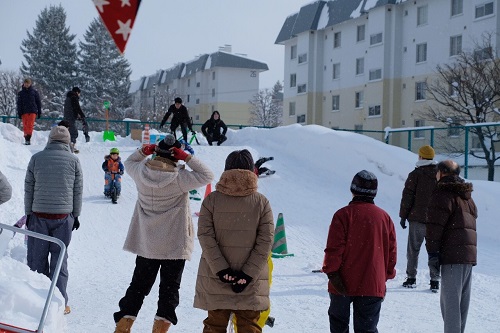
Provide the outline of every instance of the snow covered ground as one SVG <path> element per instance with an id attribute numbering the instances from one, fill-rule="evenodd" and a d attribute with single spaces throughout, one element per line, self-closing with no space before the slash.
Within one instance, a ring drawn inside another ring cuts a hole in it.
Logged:
<path id="1" fill-rule="evenodd" d="M 264 165 L 277 171 L 275 175 L 259 179 L 259 189 L 270 200 L 276 220 L 278 213 L 283 213 L 289 252 L 294 253 L 294 257 L 274 260 L 274 274 L 271 292 L 271 313 L 276 319 L 274 328 L 265 327 L 264 332 L 328 332 L 328 310 L 327 276 L 310 272 L 321 267 L 328 228 L 333 213 L 348 203 L 351 197 L 349 186 L 354 174 L 363 169 L 374 172 L 379 180 L 379 190 L 375 202 L 392 216 L 396 224 L 398 247 L 397 277 L 387 283 L 388 290 L 382 309 L 379 327 L 380 332 L 443 332 L 438 295 L 429 292 L 429 275 L 424 247 L 421 252 L 416 289 L 410 290 L 400 287 L 405 278 L 407 230 L 400 229 L 398 215 L 401 192 L 407 175 L 414 167 L 417 156 L 401 148 L 393 147 L 361 135 L 334 131 L 318 126 L 293 125 L 269 130 L 251 128 L 228 132 L 228 140 L 222 147 L 202 145 L 194 147 L 196 154 L 210 166 L 218 179 L 223 170 L 225 158 L 232 150 L 248 148 L 256 159 L 263 156 L 275 156 Z M 141 144 L 128 138 L 118 138 L 116 142 L 102 142 L 102 133 L 91 132 L 91 143 L 78 142 L 84 175 L 84 199 L 80 230 L 74 231 L 69 250 L 69 302 L 73 313 L 64 317 L 62 296 L 56 291 L 44 332 L 49 333 L 113 332 L 115 326 L 112 316 L 131 279 L 135 256 L 122 250 L 136 198 L 134 182 L 125 173 L 120 201 L 116 206 L 103 197 L 103 175 L 101 163 L 111 147 L 118 147 L 123 160 Z M 474 181 L 473 197 L 479 209 L 478 228 L 478 264 L 474 269 L 471 303 L 466 332 L 497 332 L 500 324 L 497 307 L 500 302 L 500 232 L 498 226 L 500 184 L 492 182 Z M 37 328 L 50 281 L 44 276 L 30 271 L 25 264 L 24 236 L 5 231 L 0 237 L 0 308 L 0 322 L 31 329 Z M 35 132 L 31 146 L 23 146 L 22 132 L 10 125 L 0 123 L 0 169 L 13 185 L 13 198 L 0 207 L 0 223 L 14 224 L 24 213 L 23 197 L 25 169 L 32 154 L 43 149 L 47 141 L 48 132 Z M 192 307 L 196 274 L 200 253 L 199 245 L 196 240 L 193 260 L 187 263 L 181 286 L 181 301 L 178 311 L 179 322 L 171 332 L 201 332 L 206 313 Z M 156 308 L 158 284 L 146 299 L 133 328 L 133 332 L 147 332 L 151 329 Z M 192 213 L 199 210 L 201 202 L 191 201 Z M 195 228 L 197 220 L 193 213 Z"/>

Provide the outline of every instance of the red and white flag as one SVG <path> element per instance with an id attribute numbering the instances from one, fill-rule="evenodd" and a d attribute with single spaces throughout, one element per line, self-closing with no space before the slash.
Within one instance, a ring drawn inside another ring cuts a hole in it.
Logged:
<path id="1" fill-rule="evenodd" d="M 139 7 L 141 0 L 92 0 L 98 11 L 104 24 L 111 35 L 119 51 L 123 54 L 125 47 L 130 35 Z"/>

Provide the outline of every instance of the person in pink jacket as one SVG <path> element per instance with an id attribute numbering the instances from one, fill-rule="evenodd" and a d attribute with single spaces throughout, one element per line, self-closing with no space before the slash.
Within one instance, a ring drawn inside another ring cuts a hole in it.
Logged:
<path id="1" fill-rule="evenodd" d="M 328 287 L 331 303 L 328 311 L 331 333 L 344 332 L 349 332 L 350 310 L 350 304 L 353 304 L 354 315 L 353 322 L 355 332 L 377 332 L 377 326 L 379 319 L 382 301 L 386 293 L 386 281 L 395 277 L 395 269 L 397 254 L 396 234 L 393 222 L 388 214 L 374 204 L 374 198 L 377 193 L 378 180 L 374 174 L 363 169 L 355 175 L 351 184 L 352 200 L 348 205 L 340 209 L 334 214 L 329 230 L 322 271 L 327 274 L 329 281 Z"/>

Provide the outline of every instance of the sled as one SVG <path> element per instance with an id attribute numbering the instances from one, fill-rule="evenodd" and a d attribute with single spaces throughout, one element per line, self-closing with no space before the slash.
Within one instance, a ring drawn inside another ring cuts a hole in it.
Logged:
<path id="1" fill-rule="evenodd" d="M 56 285 L 60 272 L 63 261 L 65 256 L 66 248 L 65 244 L 60 240 L 56 238 L 31 231 L 0 223 L 0 231 L 3 229 L 9 230 L 13 232 L 23 234 L 40 239 L 55 243 L 61 248 L 60 254 L 57 262 L 54 274 L 48 293 L 41 317 L 39 323 L 37 330 L 31 330 L 18 327 L 4 323 L 0 322 L 0 333 L 42 333 L 48 313 L 49 308 L 55 291 Z"/>

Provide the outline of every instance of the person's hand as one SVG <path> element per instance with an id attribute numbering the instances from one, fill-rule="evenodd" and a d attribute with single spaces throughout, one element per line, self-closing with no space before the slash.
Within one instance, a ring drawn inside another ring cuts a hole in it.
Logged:
<path id="1" fill-rule="evenodd" d="M 405 218 L 401 218 L 400 223 L 401 227 L 404 229 L 408 228 L 407 227 L 406 224 L 406 220 Z"/>
<path id="2" fill-rule="evenodd" d="M 196 132 L 193 130 L 191 130 L 191 134 L 194 135 L 196 135 Z"/>
<path id="3" fill-rule="evenodd" d="M 223 283 L 234 283 L 236 279 L 236 274 L 231 268 L 227 268 L 225 269 L 220 271 L 216 274 Z"/>
<path id="4" fill-rule="evenodd" d="M 185 161 L 188 156 L 191 156 L 181 149 L 176 147 L 171 147 L 172 155 L 175 159 L 180 160 L 181 160 Z"/>
<path id="5" fill-rule="evenodd" d="M 25 223 L 27 230 L 29 227 L 30 221 L 31 215 L 32 214 L 28 214 L 26 217 L 26 221 Z"/>
<path id="6" fill-rule="evenodd" d="M 74 220 L 74 222 L 72 230 L 78 230 L 78 229 L 80 226 L 79 218 L 77 217 L 75 217 Z"/>
<path id="7" fill-rule="evenodd" d="M 433 267 L 437 270 L 435 271 L 439 271 L 440 267 L 439 253 L 437 252 L 435 253 L 429 253 L 428 256 L 428 266 Z"/>
<path id="8" fill-rule="evenodd" d="M 333 287 L 338 293 L 342 295 L 346 295 L 347 292 L 344 284 L 341 277 L 340 273 L 337 270 L 336 272 L 328 273 L 327 275 L 329 280 Z"/>
<path id="9" fill-rule="evenodd" d="M 150 144 L 143 147 L 142 146 L 142 150 L 143 154 L 147 156 L 153 154 L 155 152 L 156 144 Z"/>
<path id="10" fill-rule="evenodd" d="M 236 280 L 237 281 L 232 284 L 232 288 L 233 292 L 237 293 L 241 293 L 251 282 L 253 278 L 249 276 L 242 271 L 238 272 L 236 272 Z"/>

